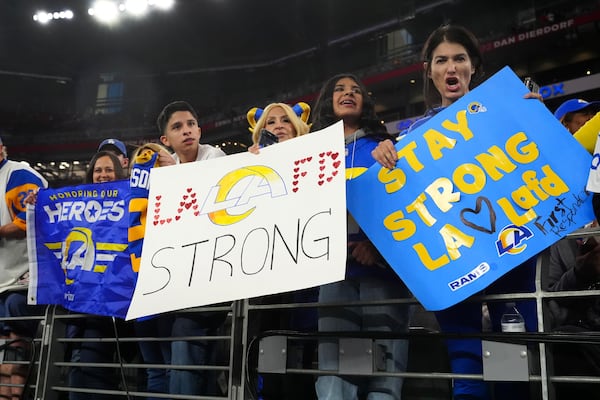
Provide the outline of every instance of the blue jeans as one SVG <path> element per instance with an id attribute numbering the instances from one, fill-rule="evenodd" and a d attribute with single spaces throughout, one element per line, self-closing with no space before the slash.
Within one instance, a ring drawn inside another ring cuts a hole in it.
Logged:
<path id="1" fill-rule="evenodd" d="M 171 336 L 171 329 L 173 322 L 173 316 L 170 314 L 163 314 L 152 318 L 141 321 L 134 322 L 137 337 L 144 337 L 167 338 Z M 138 344 L 143 361 L 148 364 L 156 364 L 171 365 L 171 343 L 167 341 L 162 342 L 152 341 L 140 341 Z M 146 368 L 146 391 L 156 393 L 169 393 L 169 369 L 163 368 Z M 147 400 L 158 400 L 158 398 L 151 397 L 147 397 Z"/>
<path id="2" fill-rule="evenodd" d="M 319 331 L 327 332 L 336 331 L 361 331 L 406 332 L 408 328 L 410 307 L 406 305 L 380 305 L 368 307 L 323 308 L 319 310 Z M 352 380 L 337 376 L 320 376 L 315 384 L 318 400 L 356 400 L 360 394 L 365 395 L 367 400 L 399 400 L 401 395 L 403 379 L 398 377 L 369 377 Z M 326 285 L 320 287 L 319 302 L 340 302 L 374 300 L 380 300 L 407 297 L 407 290 L 399 280 L 383 280 L 379 278 L 360 277 Z M 403 372 L 407 368 L 408 340 L 377 340 L 376 344 L 386 349 L 386 372 Z M 339 365 L 337 340 L 322 339 L 319 344 L 319 369 L 337 371 Z"/>
<path id="3" fill-rule="evenodd" d="M 43 315 L 47 306 L 43 305 L 27 305 L 27 292 L 21 291 L 17 292 L 10 292 L 5 295 L 3 308 L 4 308 L 2 316 L 11 317 L 21 317 Z M 34 337 L 36 333 L 39 324 L 39 320 L 25 320 L 21 321 L 8 321 L 4 324 L 6 329 L 15 333 L 20 336 Z"/>
<path id="4" fill-rule="evenodd" d="M 102 367 L 91 367 L 73 366 L 69 372 L 69 386 L 83 388 L 113 390 L 118 389 L 119 385 L 118 377 L 113 369 Z M 116 350 L 115 343 L 105 342 L 82 342 L 72 351 L 71 362 L 92 363 L 111 363 Z M 106 338 L 115 337 L 111 319 L 104 317 L 86 317 L 78 323 L 67 326 L 70 337 L 78 336 L 84 338 Z M 69 400 L 114 400 L 122 397 L 109 395 L 70 392 Z"/>
<path id="5" fill-rule="evenodd" d="M 444 310 L 435 312 L 436 317 L 442 331 L 454 333 L 482 333 L 482 304 L 478 302 L 462 302 Z M 452 373 L 469 374 L 483 374 L 481 339 L 450 339 L 446 341 Z M 535 257 L 515 268 L 487 288 L 486 293 L 534 292 L 535 288 Z M 455 379 L 453 389 L 454 398 L 463 398 L 485 400 L 489 399 L 491 395 L 489 386 L 487 382 L 477 380 Z M 519 382 L 510 382 L 506 383 L 496 382 L 494 386 L 497 399 L 525 400 L 529 398 L 529 387 L 527 383 Z M 537 321 L 535 301 L 516 301 L 516 307 L 524 317 L 527 332 L 537 332 Z M 506 304 L 502 302 L 489 302 L 488 307 L 492 324 L 494 331 L 500 331 L 500 318 Z"/>
<path id="6" fill-rule="evenodd" d="M 199 366 L 206 365 L 209 358 L 209 345 L 207 341 L 197 340 L 193 341 L 179 340 L 174 340 L 171 345 L 171 365 L 176 366 Z M 169 385 L 171 394 L 187 394 L 192 395 L 205 394 L 207 391 L 207 372 L 199 370 L 172 369 L 170 372 L 170 381 Z M 172 337 L 193 336 L 206 336 L 209 330 L 206 326 L 204 319 L 192 315 L 188 316 L 179 314 L 175 318 L 172 329 Z"/>

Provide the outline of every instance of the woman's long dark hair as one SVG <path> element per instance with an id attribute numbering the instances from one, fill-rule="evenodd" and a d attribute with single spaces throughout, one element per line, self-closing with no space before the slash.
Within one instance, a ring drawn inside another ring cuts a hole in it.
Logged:
<path id="1" fill-rule="evenodd" d="M 115 173 L 116 180 L 126 179 L 127 175 L 125 171 L 121 165 L 119 158 L 113 153 L 109 151 L 100 151 L 95 154 L 91 160 L 88 168 L 86 172 L 85 183 L 93 183 L 93 173 L 97 160 L 102 157 L 107 156 L 112 160 Z"/>
<path id="2" fill-rule="evenodd" d="M 335 86 L 340 79 L 347 78 L 354 80 L 357 84 L 362 92 L 363 100 L 362 112 L 359 121 L 359 127 L 363 129 L 367 135 L 381 136 L 386 138 L 390 138 L 385 127 L 375 112 L 374 102 L 363 83 L 354 75 L 348 73 L 342 73 L 334 76 L 330 78 L 323 84 L 313 110 L 312 117 L 313 117 L 311 131 L 319 130 L 331 125 L 341 119 L 334 114 L 333 105 L 333 94 Z"/>
<path id="3" fill-rule="evenodd" d="M 422 52 L 422 61 L 428 64 L 424 70 L 424 86 L 423 86 L 425 105 L 428 110 L 441 104 L 441 96 L 429 77 L 431 70 L 432 53 L 442 42 L 455 43 L 463 46 L 467 52 L 475 71 L 470 81 L 469 90 L 478 85 L 483 79 L 483 59 L 477 38 L 468 30 L 462 26 L 454 25 L 442 25 L 431 33 L 424 45 Z"/>

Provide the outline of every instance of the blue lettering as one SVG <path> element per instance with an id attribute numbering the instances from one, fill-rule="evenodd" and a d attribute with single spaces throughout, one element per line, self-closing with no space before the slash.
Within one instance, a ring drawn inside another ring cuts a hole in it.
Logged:
<path id="1" fill-rule="evenodd" d="M 559 83 L 557 84 L 553 84 L 552 87 L 553 95 L 555 96 L 559 94 L 565 95 L 564 94 L 564 83 Z"/>
<path id="2" fill-rule="evenodd" d="M 591 168 L 592 170 L 596 170 L 600 164 L 600 154 L 596 153 L 593 156 L 593 158 L 591 164 Z"/>
<path id="3" fill-rule="evenodd" d="M 548 98 L 552 96 L 552 89 L 548 86 L 544 86 L 540 88 L 539 92 L 544 99 Z"/>

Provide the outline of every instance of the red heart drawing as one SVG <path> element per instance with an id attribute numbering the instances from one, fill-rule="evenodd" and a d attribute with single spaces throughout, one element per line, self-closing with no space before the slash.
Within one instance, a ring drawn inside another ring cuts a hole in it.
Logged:
<path id="1" fill-rule="evenodd" d="M 194 198 L 196 197 L 196 193 L 195 192 L 191 194 L 191 197 Z"/>
<path id="2" fill-rule="evenodd" d="M 194 216 L 198 216 L 199 215 L 199 211 L 195 211 L 197 212 L 194 212 Z"/>
<path id="3" fill-rule="evenodd" d="M 155 226 L 158 225 L 159 222 L 157 221 L 153 221 L 153 223 Z"/>
<path id="4" fill-rule="evenodd" d="M 324 182 L 325 181 L 322 180 L 318 181 L 319 186 L 321 186 Z"/>
<path id="5" fill-rule="evenodd" d="M 154 219 L 157 220 L 161 217 L 158 215 L 154 215 Z"/>
<path id="6" fill-rule="evenodd" d="M 291 183 L 295 186 L 297 186 L 299 181 L 297 180 L 296 180 Z"/>
<path id="7" fill-rule="evenodd" d="M 175 216 L 175 219 L 178 221 L 181 217 L 182 216 L 179 215 Z"/>
<path id="8" fill-rule="evenodd" d="M 320 166 L 319 168 L 322 172 L 325 168 L 325 166 Z"/>
<path id="9" fill-rule="evenodd" d="M 325 176 L 323 175 L 325 174 L 321 173 L 318 175 L 320 180 L 321 179 Z"/>
<path id="10" fill-rule="evenodd" d="M 183 208 L 178 208 L 177 211 L 179 213 L 181 213 L 183 210 Z"/>
<path id="11" fill-rule="evenodd" d="M 299 168 L 297 167 L 292 170 L 296 173 L 299 171 Z"/>
<path id="12" fill-rule="evenodd" d="M 167 218 L 166 222 L 169 223 L 172 221 L 172 218 Z"/>
<path id="13" fill-rule="evenodd" d="M 319 162 L 319 164 L 324 164 L 325 163 L 325 159 L 320 159 Z"/>
<path id="14" fill-rule="evenodd" d="M 185 203 L 186 202 L 182 201 L 180 202 L 180 206 L 182 206 L 183 207 Z"/>
<path id="15" fill-rule="evenodd" d="M 327 151 L 326 154 L 328 156 L 330 156 L 332 153 L 332 151 Z"/>
<path id="16" fill-rule="evenodd" d="M 157 199 L 155 200 L 161 200 L 162 195 L 161 197 L 161 195 L 157 195 L 155 198 Z"/>
<path id="17" fill-rule="evenodd" d="M 183 195 L 183 199 L 186 200 L 187 200 L 188 196 L 189 195 Z"/>
<path id="18" fill-rule="evenodd" d="M 333 167 L 337 169 L 340 166 L 341 162 L 342 161 L 336 161 L 332 164 L 333 166 Z"/>
<path id="19" fill-rule="evenodd" d="M 332 176 L 336 176 L 338 172 L 337 170 L 336 170 L 332 172 Z"/>
<path id="20" fill-rule="evenodd" d="M 160 202 L 156 202 L 155 205 L 155 207 L 158 207 L 156 208 L 160 207 L 161 203 Z"/>
<path id="21" fill-rule="evenodd" d="M 185 206 L 186 209 L 189 209 L 190 208 L 192 204 L 190 203 L 186 203 Z"/>
<path id="22" fill-rule="evenodd" d="M 197 199 L 192 199 L 191 203 L 194 204 L 197 202 Z"/>
<path id="23" fill-rule="evenodd" d="M 303 165 L 306 161 L 306 158 L 302 159 L 300 161 Z"/>
<path id="24" fill-rule="evenodd" d="M 324 157 L 325 153 L 319 153 L 319 157 L 322 157 L 320 158 Z"/>
<path id="25" fill-rule="evenodd" d="M 325 179 L 328 181 L 326 182 L 332 182 L 330 181 L 334 178 L 333 177 L 329 177 Z"/>
<path id="26" fill-rule="evenodd" d="M 302 177 L 305 177 L 307 173 L 306 171 L 303 171 L 301 174 Z"/>
<path id="27" fill-rule="evenodd" d="M 312 159 L 312 156 L 308 157 L 307 156 L 307 160 L 309 163 Z"/>
<path id="28" fill-rule="evenodd" d="M 198 209 L 198 205 L 197 204 L 192 207 L 195 211 L 196 210 Z"/>
<path id="29" fill-rule="evenodd" d="M 192 190 L 192 188 L 188 188 L 186 189 L 189 194 Z"/>
<path id="30" fill-rule="evenodd" d="M 160 213 L 160 209 L 158 208 L 154 210 L 155 214 L 159 214 Z"/>
<path id="31" fill-rule="evenodd" d="M 300 161 L 299 160 L 295 160 L 294 163 L 296 165 L 298 165 Z"/>
<path id="32" fill-rule="evenodd" d="M 337 151 L 336 153 L 332 153 L 331 156 L 331 157 L 334 161 L 339 155 L 339 154 Z"/>
<path id="33" fill-rule="evenodd" d="M 297 174 L 294 174 L 293 177 L 293 179 L 299 179 L 297 178 L 301 175 Z"/>
<path id="34" fill-rule="evenodd" d="M 292 192 L 297 192 L 298 191 L 298 187 L 294 187 L 292 190 L 294 191 Z"/>
<path id="35" fill-rule="evenodd" d="M 165 222 L 165 220 L 163 219 L 159 221 L 162 226 Z"/>

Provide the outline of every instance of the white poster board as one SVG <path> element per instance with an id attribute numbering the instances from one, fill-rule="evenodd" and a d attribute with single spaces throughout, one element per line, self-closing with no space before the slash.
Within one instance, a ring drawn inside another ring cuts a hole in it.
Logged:
<path id="1" fill-rule="evenodd" d="M 175 310 L 307 288 L 344 279 L 347 249 L 346 236 L 345 164 L 343 127 L 341 122 L 328 128 L 262 149 L 259 155 L 244 153 L 209 160 L 153 169 L 151 173 L 146 230 L 138 281 L 127 316 L 130 319 Z"/>

